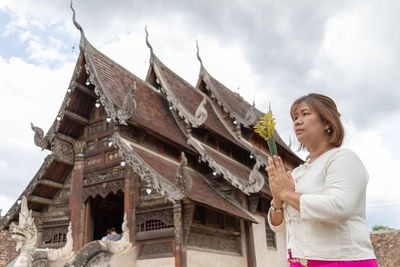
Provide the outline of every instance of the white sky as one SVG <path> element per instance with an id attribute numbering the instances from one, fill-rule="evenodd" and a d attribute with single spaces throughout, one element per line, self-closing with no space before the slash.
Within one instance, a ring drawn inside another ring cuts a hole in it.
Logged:
<path id="1" fill-rule="evenodd" d="M 335 100 L 341 112 L 346 131 L 345 146 L 357 151 L 371 175 L 367 197 L 367 221 L 370 227 L 378 223 L 400 229 L 400 198 L 399 193 L 400 142 L 398 136 L 400 129 L 400 76 L 397 72 L 400 68 L 400 19 L 400 1 L 357 1 L 273 1 L 215 0 L 211 1 L 177 0 L 168 1 L 158 0 L 141 1 L 137 0 L 108 1 L 104 0 L 76 0 L 75 6 L 78 21 L 83 27 L 90 42 L 102 52 L 144 80 L 148 67 L 149 51 L 145 43 L 144 26 L 148 25 L 150 41 L 157 56 L 169 67 L 193 85 L 197 82 L 199 66 L 196 56 L 195 40 L 199 41 L 202 60 L 209 73 L 235 92 L 239 92 L 250 104 L 254 99 L 260 111 L 265 111 L 270 101 L 278 122 L 277 129 L 284 140 L 294 139 L 289 114 L 290 105 L 297 97 L 313 92 L 327 94 Z M 79 50 L 79 33 L 72 24 L 68 0 L 0 0 L 0 124 L 0 208 L 5 213 L 25 188 L 41 165 L 47 153 L 34 146 L 30 121 L 47 131 L 55 118 L 71 78 Z"/>

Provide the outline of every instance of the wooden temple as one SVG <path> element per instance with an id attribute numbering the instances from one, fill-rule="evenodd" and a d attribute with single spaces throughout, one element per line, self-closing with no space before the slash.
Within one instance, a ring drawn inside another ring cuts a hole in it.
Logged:
<path id="1" fill-rule="evenodd" d="M 33 124 L 35 145 L 51 151 L 34 177 L 21 195 L 26 197 L 38 230 L 38 248 L 57 248 L 65 246 L 68 224 L 72 224 L 73 248 L 76 254 L 89 243 L 104 236 L 107 228 L 114 226 L 120 229 L 125 214 L 127 214 L 130 241 L 138 250 L 137 260 L 149 260 L 154 263 L 148 266 L 167 266 L 208 266 L 196 263 L 196 258 L 208 255 L 222 259 L 227 256 L 233 263 L 229 266 L 257 266 L 259 252 L 257 240 L 260 233 L 267 242 L 264 247 L 276 250 L 276 240 L 265 221 L 271 198 L 266 172 L 268 149 L 267 143 L 253 131 L 253 126 L 263 114 L 237 94 L 231 91 L 209 74 L 201 62 L 199 77 L 196 86 L 191 85 L 168 68 L 155 54 L 149 43 L 150 53 L 150 63 L 146 79 L 142 80 L 94 48 L 86 38 L 81 27 L 74 19 L 74 23 L 81 33 L 80 54 L 63 102 L 54 122 L 47 134 Z M 282 140 L 276 132 L 278 152 L 289 170 L 302 162 Z M 7 229 L 11 222 L 18 220 L 19 200 L 0 221 L 0 229 Z M 263 219 L 263 230 L 256 229 Z"/>

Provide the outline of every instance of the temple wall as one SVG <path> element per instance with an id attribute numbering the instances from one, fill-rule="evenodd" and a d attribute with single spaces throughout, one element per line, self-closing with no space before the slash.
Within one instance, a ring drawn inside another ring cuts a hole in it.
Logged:
<path id="1" fill-rule="evenodd" d="M 116 255 L 112 256 L 110 262 L 110 266 L 128 266 L 132 267 L 141 266 L 143 266 L 138 264 L 139 261 L 136 261 L 137 258 L 137 252 L 136 248 L 134 248 L 132 249 L 126 253 L 120 255 Z M 152 265 L 146 265 L 149 266 L 154 266 Z M 174 265 L 169 265 L 172 266 Z"/>
<path id="2" fill-rule="evenodd" d="M 266 234 L 266 230 L 265 226 L 266 221 L 264 217 L 257 215 L 256 216 L 259 223 L 257 224 L 252 224 L 254 237 L 255 246 L 256 262 L 258 267 L 285 267 L 289 266 L 285 254 L 285 232 L 276 233 L 276 249 L 267 247 Z"/>
<path id="3" fill-rule="evenodd" d="M 187 266 L 194 267 L 205 267 L 203 266 L 212 267 L 240 267 L 247 266 L 247 262 L 246 257 L 241 256 L 210 252 L 206 251 L 192 250 L 187 250 Z"/>
<path id="4" fill-rule="evenodd" d="M 166 258 L 149 259 L 143 260 L 137 260 L 136 263 L 136 267 L 150 267 L 148 266 L 155 267 L 174 267 L 175 265 L 175 258 L 173 257 L 168 257 Z M 129 265 L 117 265 L 120 266 L 131 266 Z M 192 265 L 187 265 L 190 266 Z"/>

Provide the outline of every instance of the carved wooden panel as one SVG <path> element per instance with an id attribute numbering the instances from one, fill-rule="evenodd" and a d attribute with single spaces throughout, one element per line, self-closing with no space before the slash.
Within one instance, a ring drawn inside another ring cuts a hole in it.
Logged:
<path id="1" fill-rule="evenodd" d="M 124 179 L 125 175 L 125 170 L 122 166 L 118 166 L 113 168 L 103 170 L 100 172 L 89 173 L 84 175 L 83 181 L 83 185 L 84 187 L 92 185 L 100 184 L 106 182 L 120 179 Z"/>
<path id="2" fill-rule="evenodd" d="M 103 163 L 101 154 L 98 155 L 93 157 L 91 157 L 86 159 L 85 162 L 85 166 L 87 167 L 91 167 L 102 164 Z"/>
<path id="3" fill-rule="evenodd" d="M 172 240 L 166 240 L 164 241 L 155 242 L 149 243 L 145 243 L 141 245 L 141 256 L 147 256 L 165 254 L 172 254 L 173 252 Z"/>
<path id="4" fill-rule="evenodd" d="M 106 164 L 117 160 L 120 160 L 121 158 L 120 154 L 118 150 L 114 150 L 112 151 L 106 152 L 105 162 Z"/>
<path id="5" fill-rule="evenodd" d="M 116 180 L 107 182 L 104 182 L 100 184 L 93 185 L 86 187 L 83 188 L 82 196 L 84 202 L 85 201 L 86 201 L 88 197 L 92 197 L 94 198 L 98 195 L 99 195 L 104 198 L 106 198 L 109 193 L 112 192 L 115 194 L 120 190 L 123 191 L 124 187 L 124 181 L 125 180 L 121 179 L 120 180 Z"/>
<path id="6" fill-rule="evenodd" d="M 189 233 L 189 239 L 188 237 L 187 245 L 189 246 L 208 249 L 235 253 L 240 254 L 242 250 L 240 236 L 233 236 L 222 234 L 203 231 L 193 230 Z"/>
<path id="7" fill-rule="evenodd" d="M 96 145 L 95 141 L 88 141 L 87 144 L 87 152 L 90 152 L 95 150 L 96 149 Z"/>
<path id="8" fill-rule="evenodd" d="M 98 148 L 104 148 L 108 147 L 109 141 L 110 141 L 110 137 L 109 136 L 105 136 L 107 137 L 100 138 L 98 144 Z"/>
<path id="9" fill-rule="evenodd" d="M 56 137 L 52 143 L 52 148 L 51 148 L 57 160 L 64 162 L 70 165 L 74 165 L 74 155 L 73 146 L 69 143 L 62 140 Z"/>
<path id="10" fill-rule="evenodd" d="M 50 222 L 43 225 L 42 230 L 42 239 L 40 243 L 39 247 L 44 248 L 44 247 L 51 248 L 63 247 L 65 245 L 66 241 L 66 236 L 68 229 L 68 221 L 53 221 L 55 222 Z"/>
<path id="11" fill-rule="evenodd" d="M 96 123 L 95 123 L 89 126 L 88 134 L 90 135 L 100 132 L 105 131 L 106 129 L 105 121 L 101 121 Z"/>
<path id="12" fill-rule="evenodd" d="M 153 211 L 145 213 L 141 213 L 136 215 L 136 224 L 139 225 L 151 220 L 159 220 L 163 222 L 166 226 L 172 226 L 174 225 L 173 214 L 173 210 L 171 209 L 167 209 L 165 210 Z"/>

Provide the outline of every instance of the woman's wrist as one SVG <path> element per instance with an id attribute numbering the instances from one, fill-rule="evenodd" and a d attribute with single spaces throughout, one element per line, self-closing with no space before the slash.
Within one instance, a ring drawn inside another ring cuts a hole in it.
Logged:
<path id="1" fill-rule="evenodd" d="M 283 205 L 283 201 L 282 200 L 278 200 L 274 198 L 271 202 L 271 205 L 276 209 L 281 209 L 282 205 Z"/>

